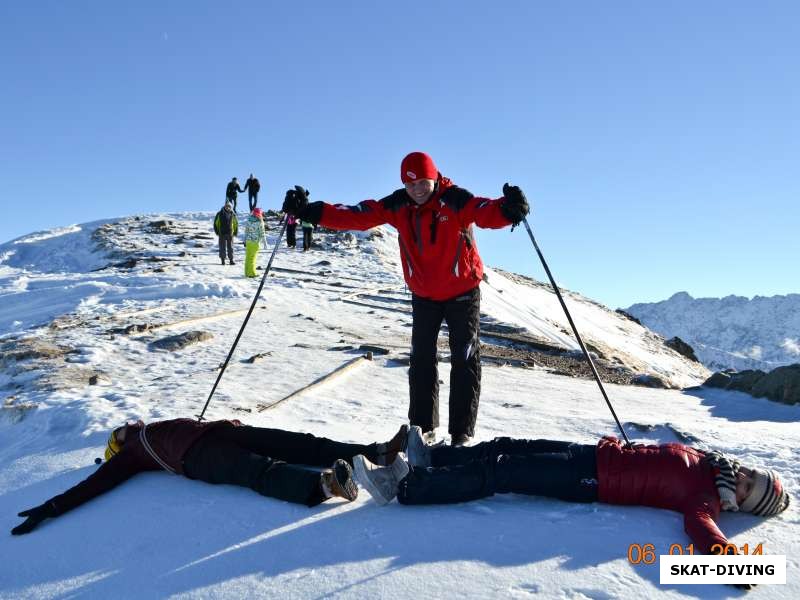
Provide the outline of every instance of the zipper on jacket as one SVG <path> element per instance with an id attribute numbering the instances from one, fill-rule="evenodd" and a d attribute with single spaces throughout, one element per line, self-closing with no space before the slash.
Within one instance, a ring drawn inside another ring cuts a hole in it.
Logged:
<path id="1" fill-rule="evenodd" d="M 405 245 L 401 237 L 397 236 L 400 243 L 402 253 L 403 253 L 408 270 L 409 278 L 413 278 L 413 269 L 409 254 Z"/>
<path id="2" fill-rule="evenodd" d="M 422 254 L 423 249 L 423 245 L 421 233 L 421 215 L 418 209 L 415 214 L 414 232 L 418 247 L 419 253 Z"/>
<path id="3" fill-rule="evenodd" d="M 459 272 L 458 265 L 462 248 L 464 241 L 463 229 L 459 238 L 457 245 L 455 259 L 453 264 L 452 271 L 455 277 L 459 277 Z"/>

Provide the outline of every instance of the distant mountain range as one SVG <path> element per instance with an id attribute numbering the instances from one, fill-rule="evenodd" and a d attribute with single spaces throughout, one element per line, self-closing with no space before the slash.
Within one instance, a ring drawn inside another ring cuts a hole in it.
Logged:
<path id="1" fill-rule="evenodd" d="M 721 298 L 694 298 L 686 292 L 678 292 L 665 301 L 653 303 L 637 303 L 624 310 L 650 329 L 668 338 L 678 336 L 693 347 L 699 360 L 709 369 L 720 370 L 725 368 L 770 370 L 782 365 L 800 363 L 800 294 L 778 295 L 770 297 L 757 296 L 751 299 L 732 295 Z"/>

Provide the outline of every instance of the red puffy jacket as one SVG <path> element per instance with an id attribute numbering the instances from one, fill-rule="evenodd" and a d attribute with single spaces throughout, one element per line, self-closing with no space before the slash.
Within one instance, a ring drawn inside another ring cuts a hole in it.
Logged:
<path id="1" fill-rule="evenodd" d="M 727 539 L 715 523 L 721 510 L 719 494 L 715 486 L 713 469 L 704 459 L 702 451 L 677 443 L 670 443 L 662 445 L 636 445 L 627 448 L 617 438 L 605 437 L 599 441 L 597 449 L 598 500 L 612 504 L 640 505 L 672 510 L 683 513 L 685 530 L 697 547 L 698 552 L 709 553 L 713 544 L 727 544 Z"/>
<path id="2" fill-rule="evenodd" d="M 440 175 L 433 196 L 420 207 L 401 189 L 381 200 L 366 200 L 354 206 L 323 204 L 319 223 L 327 228 L 364 230 L 383 224 L 389 224 L 397 229 L 404 277 L 409 288 L 415 295 L 434 300 L 446 300 L 460 295 L 478 286 L 483 277 L 483 267 L 473 235 L 472 223 L 484 228 L 501 228 L 511 224 L 499 210 L 503 199 L 492 199 L 476 197 Z"/>
<path id="3" fill-rule="evenodd" d="M 240 421 L 224 421 L 202 422 L 184 418 L 156 422 L 146 425 L 141 421 L 126 425 L 125 442 L 120 452 L 104 463 L 91 475 L 81 482 L 50 500 L 56 511 L 60 515 L 113 488 L 140 472 L 155 470 L 166 470 L 179 474 L 183 474 L 182 458 L 195 441 L 210 430 L 220 426 L 231 426 L 240 425 Z"/>

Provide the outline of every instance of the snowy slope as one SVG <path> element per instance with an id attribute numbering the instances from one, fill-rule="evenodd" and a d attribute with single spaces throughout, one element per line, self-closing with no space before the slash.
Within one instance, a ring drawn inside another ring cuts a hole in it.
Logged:
<path id="1" fill-rule="evenodd" d="M 685 292 L 679 292 L 662 302 L 635 304 L 625 310 L 652 330 L 669 338 L 677 335 L 693 347 L 699 360 L 712 370 L 721 370 L 726 368 L 771 370 L 779 366 L 800 362 L 800 294 L 779 295 L 771 297 L 757 296 L 751 299 L 733 295 L 722 298 L 694 298 Z"/>
<path id="2" fill-rule="evenodd" d="M 312 509 L 263 498 L 249 490 L 194 482 L 162 473 L 140 475 L 111 492 L 21 538 L 0 533 L 0 598 L 81 596 L 274 598 L 345 597 L 528 597 L 728 597 L 736 593 L 723 586 L 659 586 L 657 566 L 630 565 L 625 557 L 630 543 L 652 543 L 663 552 L 673 543 L 687 543 L 680 515 L 651 509 L 569 504 L 539 498 L 500 496 L 462 505 L 439 507 L 376 506 L 364 492 L 354 503 L 331 503 Z M 166 215 L 175 224 L 161 229 L 148 224 L 162 215 L 95 223 L 35 234 L 0 246 L 0 400 L 0 527 L 7 531 L 21 521 L 14 515 L 73 485 L 93 471 L 109 429 L 126 419 L 155 420 L 199 413 L 259 282 L 242 277 L 241 265 L 220 266 L 208 232 L 211 213 Z M 392 232 L 323 237 L 324 249 L 305 253 L 280 249 L 256 310 L 207 413 L 207 418 L 239 418 L 250 424 L 305 431 L 347 441 L 386 439 L 406 418 L 408 372 L 401 359 L 407 355 L 410 317 Z M 623 422 L 655 426 L 626 429 L 633 439 L 675 441 L 673 430 L 690 432 L 705 444 L 781 471 L 792 495 L 800 492 L 800 409 L 720 390 L 655 390 L 608 384 L 609 394 Z M 498 435 L 563 439 L 591 443 L 616 428 L 594 382 L 557 375 L 546 370 L 485 364 L 477 438 L 484 441 Z M 571 292 L 567 299 L 583 336 L 607 356 L 687 385 L 701 381 L 705 371 L 663 349 L 658 337 Z M 483 313 L 496 322 L 519 327 L 558 346 L 574 348 L 555 297 L 543 286 L 491 270 L 483 291 Z M 720 526 L 738 543 L 764 541 L 767 551 L 788 556 L 788 586 L 758 588 L 759 598 L 791 598 L 799 595 L 800 523 L 794 506 L 781 517 L 766 521 L 743 515 L 723 515 Z M 379 345 L 392 350 L 335 381 L 261 413 L 255 406 L 276 401 L 360 354 L 361 344 Z M 174 353 L 151 349 L 152 340 L 188 330 L 207 330 L 214 338 Z M 110 330 L 142 323 L 159 326 L 149 332 L 125 334 Z M 131 268 L 101 268 L 133 256 L 140 260 Z M 445 382 L 441 434 L 447 431 Z M 447 383 L 449 364 L 440 364 L 440 379 Z M 252 364 L 246 359 L 261 352 L 267 355 Z"/>

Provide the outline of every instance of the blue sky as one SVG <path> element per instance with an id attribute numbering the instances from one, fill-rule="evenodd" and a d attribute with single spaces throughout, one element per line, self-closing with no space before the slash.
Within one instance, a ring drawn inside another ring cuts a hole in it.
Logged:
<path id="1" fill-rule="evenodd" d="M 385 195 L 399 186 L 399 161 L 409 150 L 429 151 L 443 173 L 474 193 L 497 198 L 505 181 L 522 186 L 534 207 L 529 221 L 559 283 L 614 307 L 663 299 L 683 289 L 695 296 L 768 295 L 798 292 L 800 169 L 800 2 L 533 2 L 39 2 L 0 3 L 0 198 L 5 216 L 0 225 L 0 242 L 41 229 L 136 213 L 219 209 L 228 179 L 255 173 L 262 182 L 261 205 L 277 208 L 286 189 L 298 182 L 310 188 L 312 199 L 348 203 Z M 525 230 L 479 233 L 479 247 L 486 263 L 545 279 Z"/>

